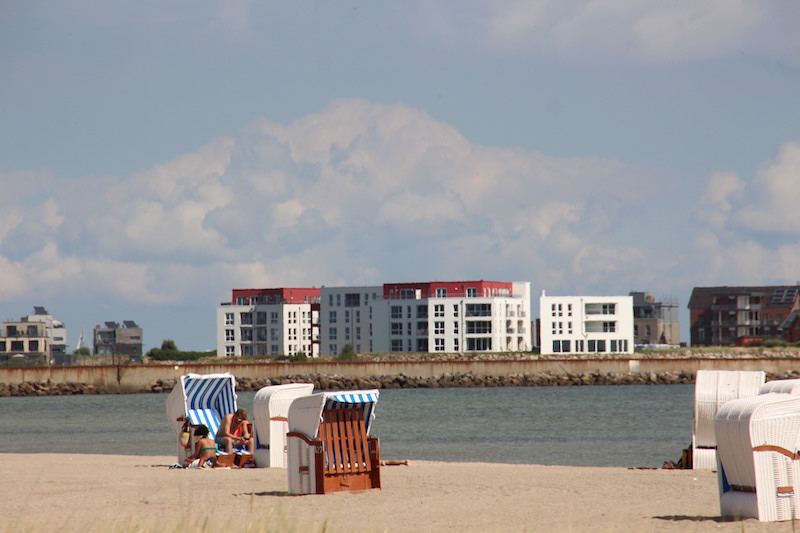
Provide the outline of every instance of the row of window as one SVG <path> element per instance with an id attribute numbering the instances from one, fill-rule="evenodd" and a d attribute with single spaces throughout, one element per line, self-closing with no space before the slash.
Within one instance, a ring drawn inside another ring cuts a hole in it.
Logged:
<path id="1" fill-rule="evenodd" d="M 597 340 L 552 340 L 553 353 L 569 353 L 571 352 L 582 353 L 586 352 L 591 353 L 615 353 L 620 352 L 624 353 L 628 352 L 629 343 L 627 339 Z"/>
<path id="2" fill-rule="evenodd" d="M 616 303 L 606 303 L 604 304 L 586 304 L 586 314 L 597 314 L 612 315 L 616 314 Z M 551 306 L 551 317 L 559 317 L 566 316 L 571 317 L 573 314 L 573 304 L 552 303 Z"/>

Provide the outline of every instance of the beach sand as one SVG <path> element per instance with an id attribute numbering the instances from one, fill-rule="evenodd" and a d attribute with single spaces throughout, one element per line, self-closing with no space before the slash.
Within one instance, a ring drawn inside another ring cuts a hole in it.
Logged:
<path id="1" fill-rule="evenodd" d="M 709 471 L 673 470 L 645 470 L 599 467 L 578 467 L 413 461 L 407 466 L 383 466 L 381 490 L 323 495 L 289 496 L 286 469 L 169 469 L 175 457 L 62 454 L 0 454 L 0 484 L 4 501 L 0 515 L 0 532 L 46 532 L 219 531 L 340 532 L 521 531 L 793 531 L 793 523 L 762 523 L 752 519 L 735 521 L 719 518 L 716 474 Z"/>

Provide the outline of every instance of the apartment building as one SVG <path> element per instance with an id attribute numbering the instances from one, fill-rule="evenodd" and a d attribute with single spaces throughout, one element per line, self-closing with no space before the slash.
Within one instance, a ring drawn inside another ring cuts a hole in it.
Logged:
<path id="1" fill-rule="evenodd" d="M 576 353 L 587 354 L 634 353 L 633 323 L 633 296 L 547 296 L 543 290 L 540 299 L 540 348 L 542 354 Z"/>
<path id="2" fill-rule="evenodd" d="M 266 288 L 264 289 L 233 289 L 230 301 L 221 303 L 217 309 L 217 355 L 231 357 L 248 356 L 281 355 L 293 356 L 302 352 L 309 357 L 317 357 L 319 353 L 319 324 L 320 288 Z"/>
<path id="3" fill-rule="evenodd" d="M 530 284 L 526 282 L 481 281 L 394 283 L 375 286 L 325 287 L 318 289 L 235 289 L 231 301 L 220 305 L 217 312 L 218 336 L 218 355 L 234 356 L 253 355 L 289 355 L 302 351 L 311 356 L 339 354 L 349 344 L 358 353 L 415 352 L 431 353 L 452 352 L 528 351 L 532 348 L 530 324 Z"/>
<path id="4" fill-rule="evenodd" d="M 140 362 L 143 354 L 143 330 L 133 320 L 126 320 L 121 324 L 109 321 L 104 323 L 105 328 L 97 324 L 93 331 L 93 354 L 98 355 L 107 355 L 124 357 L 135 362 Z"/>
<path id="5" fill-rule="evenodd" d="M 718 346 L 746 344 L 751 340 L 767 340 L 771 339 L 793 341 L 796 334 L 796 323 L 797 313 L 800 309 L 800 285 L 791 286 L 744 286 L 694 287 L 688 305 L 690 313 L 690 341 L 692 346 L 713 345 Z"/>
<path id="6" fill-rule="evenodd" d="M 49 363 L 63 364 L 66 353 L 66 330 L 63 323 L 53 318 L 44 307 L 36 306 L 32 315 L 24 316 L 18 321 L 3 322 L 0 334 L 0 362 L 4 362 L 16 355 L 28 359 L 43 358 Z"/>
<path id="7" fill-rule="evenodd" d="M 645 292 L 629 292 L 633 300 L 634 340 L 635 345 L 680 345 L 680 336 L 678 302 L 672 301 L 658 301 L 651 295 Z"/>
<path id="8" fill-rule="evenodd" d="M 397 352 L 420 353 L 528 351 L 532 349 L 530 321 L 530 282 L 504 282 L 480 280 L 476 281 L 461 281 L 406 283 L 388 283 L 381 286 L 365 287 L 322 288 L 321 341 L 322 355 L 336 355 L 348 344 L 352 344 L 357 353 L 382 353 Z"/>

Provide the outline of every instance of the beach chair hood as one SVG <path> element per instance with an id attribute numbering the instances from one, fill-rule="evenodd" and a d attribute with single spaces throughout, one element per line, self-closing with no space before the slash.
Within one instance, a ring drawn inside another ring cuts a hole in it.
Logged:
<path id="1" fill-rule="evenodd" d="M 302 433 L 311 439 L 316 439 L 323 411 L 330 409 L 360 407 L 364 412 L 364 418 L 367 434 L 370 434 L 372 422 L 375 416 L 375 408 L 379 398 L 379 391 L 375 389 L 367 390 L 344 391 L 334 392 L 322 392 L 300 397 L 294 400 L 289 408 L 289 431 Z"/>

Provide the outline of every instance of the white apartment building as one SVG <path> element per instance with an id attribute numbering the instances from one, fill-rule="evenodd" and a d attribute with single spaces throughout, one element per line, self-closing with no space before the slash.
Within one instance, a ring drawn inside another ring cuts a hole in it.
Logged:
<path id="1" fill-rule="evenodd" d="M 540 337 L 542 354 L 577 353 L 585 354 L 634 353 L 633 298 L 629 296 L 546 296 L 543 290 L 540 299 Z"/>
<path id="2" fill-rule="evenodd" d="M 365 286 L 361 287 L 321 287 L 319 320 L 320 330 L 320 354 L 333 356 L 340 354 L 346 345 L 352 345 L 355 353 L 375 353 L 375 322 L 380 322 L 385 315 L 383 300 L 383 286 Z"/>
<path id="3" fill-rule="evenodd" d="M 319 288 L 280 288 L 278 289 L 233 289 L 231 302 L 222 302 L 217 309 L 217 355 L 230 357 L 272 355 L 283 355 L 292 356 L 302 352 L 309 357 L 319 357 L 318 317 L 319 313 Z"/>
<path id="4" fill-rule="evenodd" d="M 310 357 L 339 355 L 346 345 L 352 345 L 355 353 L 378 353 L 401 352 L 416 353 L 528 351 L 532 349 L 530 282 L 481 281 L 405 283 L 350 287 L 323 287 L 319 289 L 234 289 L 231 301 L 222 303 L 217 310 L 217 355 L 224 356 L 293 355 L 302 351 Z"/>
<path id="5" fill-rule="evenodd" d="M 498 282 L 482 280 L 455 282 L 391 283 L 373 287 L 322 288 L 320 320 L 321 355 L 337 355 L 346 344 L 352 344 L 357 353 L 382 353 L 397 352 L 420 353 L 529 351 L 532 346 L 530 311 L 530 282 Z"/>

